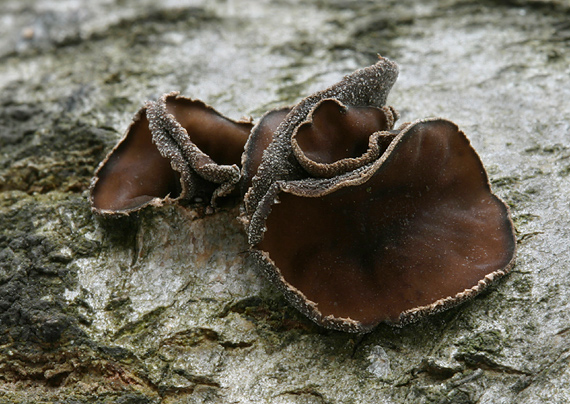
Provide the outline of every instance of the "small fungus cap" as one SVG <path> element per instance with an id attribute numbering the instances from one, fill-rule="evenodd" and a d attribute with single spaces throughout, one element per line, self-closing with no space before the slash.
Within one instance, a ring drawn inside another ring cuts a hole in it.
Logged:
<path id="1" fill-rule="evenodd" d="M 298 127 L 305 122 L 315 107 L 322 101 L 328 99 L 339 101 L 343 105 L 353 107 L 384 107 L 389 92 L 398 77 L 398 66 L 387 58 L 379 57 L 378 63 L 356 71 L 346 76 L 339 82 L 324 90 L 311 95 L 303 99 L 290 110 L 274 132 L 271 142 L 264 151 L 256 173 L 251 180 L 251 184 L 244 198 L 242 220 L 248 232 L 250 244 L 255 244 L 256 236 L 249 231 L 249 223 L 256 220 L 255 213 L 259 203 L 267 197 L 271 189 L 277 181 L 285 179 L 300 178 L 307 174 L 293 155 L 291 138 Z M 260 228 L 254 224 L 253 228 Z"/>
<path id="2" fill-rule="evenodd" d="M 253 125 L 250 120 L 237 122 L 225 117 L 211 107 L 198 100 L 193 100 L 180 96 L 177 91 L 163 96 L 149 107 L 150 124 L 155 142 L 162 155 L 169 158 L 174 169 L 181 173 L 183 181 L 183 192 L 182 199 L 212 207 L 216 206 L 217 199 L 238 191 L 237 187 L 241 177 L 241 157 L 248 137 Z"/>
<path id="3" fill-rule="evenodd" d="M 172 169 L 169 159 L 162 156 L 152 141 L 152 136 L 147 115 L 147 108 L 143 107 L 134 117 L 123 138 L 107 156 L 99 166 L 92 181 L 90 199 L 93 210 L 100 214 L 127 214 L 151 203 L 160 204 L 167 199 L 175 199 L 179 197 L 182 189 L 179 173 Z"/>
<path id="4" fill-rule="evenodd" d="M 241 156 L 252 125 L 250 121 L 232 121 L 202 102 L 179 96 L 176 91 L 162 96 L 158 101 L 148 103 L 135 117 L 125 136 L 106 158 L 97 171 L 93 180 L 91 201 L 94 212 L 105 214 L 128 214 L 149 204 L 160 205 L 166 202 L 184 201 L 214 208 L 218 198 L 228 195 L 236 189 L 240 179 Z"/>
<path id="5" fill-rule="evenodd" d="M 380 156 L 388 146 L 394 135 L 385 132 L 392 129 L 397 116 L 396 112 L 390 107 L 363 107 L 345 106 L 340 101 L 332 99 L 325 99 L 317 104 L 306 121 L 294 130 L 291 140 L 293 154 L 303 169 L 312 176 L 329 178 L 354 169 L 370 162 Z"/>

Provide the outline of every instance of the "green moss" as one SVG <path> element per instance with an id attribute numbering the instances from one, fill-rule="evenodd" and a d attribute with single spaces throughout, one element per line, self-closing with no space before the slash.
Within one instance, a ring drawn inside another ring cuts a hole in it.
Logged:
<path id="1" fill-rule="evenodd" d="M 517 176 L 506 176 L 504 177 L 496 178 L 492 178 L 490 181 L 493 187 L 499 187 L 497 188 L 506 187 L 511 187 L 516 184 L 520 183 L 520 178 Z"/>
<path id="2" fill-rule="evenodd" d="M 529 213 L 522 213 L 513 216 L 513 221 L 516 227 L 523 226 L 521 225 L 526 225 L 540 218 L 540 216 Z"/>
<path id="3" fill-rule="evenodd" d="M 494 353 L 498 353 L 502 348 L 501 342 L 503 341 L 503 337 L 501 332 L 497 330 L 490 330 L 488 331 L 484 331 L 473 336 L 469 338 L 469 342 L 464 345 L 465 350 L 468 351 L 472 350 L 477 351 L 484 351 Z"/>
<path id="4" fill-rule="evenodd" d="M 128 323 L 122 327 L 114 334 L 113 339 L 120 338 L 129 335 L 135 335 L 138 337 L 149 334 L 159 326 L 161 322 L 161 315 L 168 309 L 165 307 L 158 307 L 153 310 L 149 312 L 144 314 L 138 321 Z"/>

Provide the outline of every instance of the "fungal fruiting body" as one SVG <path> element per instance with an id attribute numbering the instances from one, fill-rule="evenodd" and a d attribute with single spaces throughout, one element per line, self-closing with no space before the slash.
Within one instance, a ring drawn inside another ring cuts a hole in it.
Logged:
<path id="1" fill-rule="evenodd" d="M 176 92 L 165 95 L 155 102 L 148 102 L 135 116 L 124 137 L 103 161 L 96 172 L 91 188 L 91 201 L 94 212 L 106 215 L 128 214 L 150 204 L 158 206 L 166 202 L 185 202 L 210 207 L 215 206 L 217 199 L 239 191 L 238 183 L 241 176 L 241 156 L 252 126 L 250 121 L 232 121 L 200 101 L 182 97 Z"/>
<path id="2" fill-rule="evenodd" d="M 296 177 L 302 177 L 304 172 L 297 162 L 292 158 L 292 148 L 291 139 L 296 128 L 305 122 L 313 109 L 321 102 L 326 99 L 335 100 L 341 104 L 352 107 L 373 107 L 382 108 L 385 104 L 389 92 L 396 80 L 398 73 L 397 65 L 385 58 L 381 58 L 375 65 L 359 70 L 347 76 L 340 82 L 323 91 L 314 94 L 302 100 L 293 107 L 276 129 L 272 141 L 265 150 L 257 171 L 252 180 L 252 184 L 244 198 L 244 214 L 242 218 L 246 227 L 250 244 L 255 245 L 256 241 L 251 238 L 256 236 L 250 232 L 249 220 L 256 220 L 256 208 L 268 189 L 278 180 L 284 178 L 292 179 Z M 247 161 L 250 149 L 247 149 L 245 157 Z M 254 225 L 253 229 L 259 227 Z"/>
<path id="3" fill-rule="evenodd" d="M 161 155 L 153 143 L 147 115 L 147 108 L 143 107 L 135 116 L 124 137 L 108 155 L 98 168 L 93 179 L 91 189 L 91 200 L 92 208 L 98 213 L 129 212 L 145 205 L 162 200 L 168 197 L 176 199 L 180 196 L 181 188 L 178 174 L 171 167 L 169 159 Z"/>
<path id="4" fill-rule="evenodd" d="M 367 332 L 381 322 L 403 325 L 427 314 L 440 311 L 475 295 L 493 280 L 505 274 L 514 261 L 516 244 L 507 205 L 491 193 L 486 173 L 478 156 L 456 125 L 444 119 L 420 120 L 392 129 L 398 113 L 383 104 L 398 72 L 396 65 L 383 58 L 376 65 L 355 72 L 330 88 L 306 98 L 293 108 L 276 129 L 272 143 L 267 146 L 244 202 L 243 217 L 253 258 L 291 303 L 317 323 L 330 328 L 352 332 Z"/>
<path id="5" fill-rule="evenodd" d="M 444 119 L 420 120 L 394 127 L 399 114 L 384 103 L 399 73 L 396 64 L 382 57 L 375 65 L 356 71 L 338 83 L 300 101 L 297 105 L 268 111 L 257 124 L 229 120 L 201 102 L 180 97 L 177 93 L 168 94 L 140 110 L 125 137 L 99 167 L 92 188 L 92 208 L 99 213 L 132 211 L 149 204 L 199 200 L 214 208 L 217 199 L 240 191 L 244 198 L 240 218 L 247 235 L 252 258 L 295 307 L 321 326 L 351 332 L 368 332 L 381 322 L 402 325 L 457 304 L 476 295 L 490 283 L 506 274 L 515 261 L 516 245 L 508 207 L 492 193 L 481 160 L 457 125 Z M 127 182 L 126 190 L 121 189 L 121 182 Z M 138 181 L 142 187 L 130 186 Z"/>
<path id="6" fill-rule="evenodd" d="M 382 321 L 402 325 L 428 313 L 442 310 L 477 293 L 492 280 L 504 274 L 512 262 L 515 246 L 511 224 L 506 206 L 490 192 L 486 175 L 478 157 L 463 134 L 449 121 L 437 119 L 415 122 L 408 125 L 394 137 L 390 145 L 380 158 L 332 178 L 316 178 L 311 176 L 303 179 L 277 181 L 257 209 L 264 217 L 261 221 L 266 229 L 252 250 L 252 255 L 291 301 L 311 318 L 327 327 L 349 331 L 368 331 Z"/>

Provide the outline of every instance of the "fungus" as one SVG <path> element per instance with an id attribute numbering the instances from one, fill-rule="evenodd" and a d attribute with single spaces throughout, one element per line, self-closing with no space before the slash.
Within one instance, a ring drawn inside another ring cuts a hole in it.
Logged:
<path id="1" fill-rule="evenodd" d="M 94 211 L 103 214 L 127 214 L 149 204 L 160 205 L 166 202 L 182 201 L 199 204 L 210 208 L 215 206 L 218 199 L 238 191 L 237 186 L 240 179 L 241 156 L 252 125 L 250 121 L 232 121 L 202 102 L 179 96 L 177 91 L 163 96 L 156 102 L 149 102 L 135 117 L 125 136 L 101 164 L 95 175 L 91 189 L 91 200 Z"/>
<path id="2" fill-rule="evenodd" d="M 322 97 L 317 94 L 302 101 L 312 100 L 301 120 L 295 113 L 300 106 L 294 107 L 276 131 L 273 142 L 268 146 L 246 198 L 243 213 L 253 258 L 291 303 L 315 322 L 326 327 L 352 332 L 367 332 L 381 322 L 403 325 L 430 313 L 441 311 L 476 295 L 494 280 L 507 273 L 514 260 L 516 248 L 512 224 L 507 206 L 491 192 L 487 176 L 479 158 L 466 137 L 454 123 L 441 119 L 420 120 L 391 130 L 396 116 L 393 110 L 378 104 L 365 106 L 356 98 Z M 371 76 L 366 80 L 355 80 L 353 76 L 336 85 L 362 96 L 378 77 Z"/>
<path id="3" fill-rule="evenodd" d="M 264 114 L 260 120 L 252 129 L 251 133 L 245 146 L 245 150 L 242 156 L 242 195 L 250 188 L 253 176 L 257 173 L 264 151 L 272 141 L 275 131 L 280 123 L 281 123 L 291 110 L 290 106 L 272 110 Z"/>
<path id="4" fill-rule="evenodd" d="M 385 132 L 392 129 L 398 114 L 390 107 L 377 108 L 373 107 L 352 107 L 346 106 L 334 99 L 325 99 L 317 104 L 311 113 L 308 120 L 295 129 L 291 139 L 292 151 L 298 162 L 308 174 L 317 177 L 325 177 L 330 178 L 367 163 L 377 158 L 389 145 L 395 135 Z"/>
<path id="5" fill-rule="evenodd" d="M 107 156 L 99 166 L 92 181 L 91 190 L 91 204 L 94 211 L 101 214 L 127 214 L 151 203 L 159 204 L 168 199 L 177 199 L 181 194 L 180 174 L 172 169 L 169 160 L 161 155 L 153 143 L 147 115 L 147 108 L 143 107 L 135 116 L 124 137 Z"/>
<path id="6" fill-rule="evenodd" d="M 267 112 L 258 123 L 230 120 L 200 101 L 181 97 L 176 91 L 147 104 L 136 115 L 125 136 L 98 167 L 90 190 L 93 210 L 104 215 L 127 214 L 144 206 L 176 202 L 198 204 L 210 210 L 226 197 L 244 195 L 240 219 L 246 231 L 252 257 L 295 307 L 321 326 L 351 332 L 368 332 L 382 321 L 399 326 L 450 307 L 479 294 L 488 284 L 506 274 L 515 261 L 516 246 L 509 208 L 491 192 L 488 178 L 480 159 L 463 132 L 453 123 L 439 117 L 407 123 L 394 130 L 397 112 L 384 104 L 399 72 L 396 64 L 382 57 L 375 65 L 355 71 L 333 86 L 309 96 L 296 105 Z"/>
<path id="7" fill-rule="evenodd" d="M 390 90 L 396 80 L 398 73 L 398 68 L 395 63 L 381 56 L 379 61 L 374 65 L 358 70 L 347 76 L 343 80 L 327 89 L 316 93 L 304 99 L 293 107 L 276 129 L 272 141 L 265 150 L 257 171 L 251 181 L 251 185 L 244 198 L 243 212 L 241 219 L 246 229 L 250 245 L 257 245 L 261 236 L 260 231 L 263 227 L 263 223 L 255 223 L 258 219 L 257 207 L 278 180 L 301 178 L 307 173 L 293 156 L 291 139 L 296 128 L 306 121 L 312 110 L 322 101 L 328 99 L 335 100 L 347 107 L 370 107 L 383 108 Z M 249 148 L 245 156 L 246 161 L 249 157 Z M 250 221 L 254 222 L 250 230 Z"/>

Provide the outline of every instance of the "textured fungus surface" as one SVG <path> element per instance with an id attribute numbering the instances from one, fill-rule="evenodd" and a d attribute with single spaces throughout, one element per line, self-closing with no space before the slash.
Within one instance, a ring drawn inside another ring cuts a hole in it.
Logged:
<path id="1" fill-rule="evenodd" d="M 135 116 L 124 137 L 101 164 L 94 177 L 92 186 L 91 201 L 94 210 L 103 213 L 127 213 L 140 208 L 152 202 L 161 203 L 167 197 L 175 199 L 179 197 L 181 192 L 180 175 L 172 169 L 170 160 L 162 156 L 153 141 L 147 114 L 147 108 L 143 107 Z"/>
<path id="2" fill-rule="evenodd" d="M 329 178 L 359 167 L 377 158 L 386 150 L 395 135 L 387 131 L 392 129 L 398 114 L 391 108 L 359 107 L 346 106 L 333 99 L 325 99 L 316 105 L 310 116 L 310 120 L 299 125 L 296 129 L 291 139 L 293 153 L 297 161 L 310 175 Z"/>
<path id="3" fill-rule="evenodd" d="M 490 192 L 487 176 L 477 155 L 456 125 L 444 120 L 427 120 L 406 125 L 381 158 L 359 170 L 331 179 L 310 179 L 278 182 L 274 193 L 264 200 L 279 202 L 271 207 L 260 205 L 260 211 L 270 212 L 264 225 L 267 229 L 254 254 L 295 305 L 320 324 L 343 330 L 360 331 L 370 329 L 382 321 L 403 324 L 429 313 L 447 308 L 477 294 L 489 283 L 505 274 L 514 260 L 515 244 L 513 229 L 507 206 Z"/>
<path id="4" fill-rule="evenodd" d="M 225 117 L 201 101 L 188 99 L 175 93 L 164 94 L 157 102 L 150 102 L 136 114 L 124 137 L 100 165 L 92 182 L 91 202 L 95 212 L 103 214 L 127 214 L 149 204 L 160 205 L 164 203 L 178 200 L 200 205 L 214 207 L 218 198 L 226 196 L 233 191 L 237 193 L 240 176 L 241 156 L 252 125 L 249 121 L 236 122 Z"/>
<path id="5" fill-rule="evenodd" d="M 241 158 L 252 125 L 250 121 L 235 122 L 223 116 L 213 109 L 200 101 L 188 99 L 175 93 L 163 95 L 157 102 L 149 104 L 150 127 L 160 153 L 171 161 L 174 168 L 183 175 L 183 199 L 212 206 L 216 206 L 216 200 L 238 190 L 238 184 L 240 180 Z"/>
<path id="6" fill-rule="evenodd" d="M 340 82 L 324 90 L 307 97 L 294 106 L 277 128 L 272 141 L 264 153 L 257 172 L 252 180 L 252 186 L 248 191 L 245 198 L 244 222 L 248 231 L 249 242 L 253 245 L 257 244 L 260 236 L 259 232 L 263 227 L 261 223 L 255 223 L 261 219 L 256 216 L 255 211 L 261 201 L 275 182 L 284 178 L 293 179 L 304 174 L 300 165 L 293 157 L 291 139 L 297 127 L 305 121 L 314 108 L 320 101 L 331 98 L 351 107 L 384 107 L 389 92 L 398 77 L 398 68 L 396 64 L 385 58 L 381 57 L 379 61 L 373 65 L 356 71 L 347 76 Z"/>
<path id="7" fill-rule="evenodd" d="M 319 1 L 195 0 L 191 2 L 143 0 L 3 0 L 0 29 L 0 403 L 83 404 L 121 403 L 136 404 L 350 404 L 533 404 L 570 402 L 570 243 L 570 140 L 570 55 L 569 2 L 541 0 L 491 1 Z M 95 169 L 122 136 L 143 100 L 154 100 L 173 90 L 206 101 L 232 120 L 251 115 L 258 123 L 264 112 L 281 105 L 296 105 L 302 97 L 331 85 L 355 69 L 375 63 L 378 52 L 400 63 L 400 78 L 387 100 L 401 115 L 399 123 L 436 115 L 450 118 L 466 133 L 487 169 L 493 191 L 510 206 L 517 235 L 517 263 L 510 275 L 463 305 L 398 328 L 381 324 L 365 336 L 322 329 L 294 309 L 246 258 L 248 245 L 240 224 L 234 221 L 237 209 L 201 216 L 175 206 L 151 207 L 119 220 L 101 220 L 90 211 L 88 188 Z"/>
<path id="8" fill-rule="evenodd" d="M 508 272 L 514 261 L 516 246 L 513 226 L 507 206 L 491 192 L 484 166 L 464 135 L 452 122 L 435 119 L 404 124 L 399 130 L 392 130 L 398 115 L 393 108 L 382 106 L 399 70 L 393 62 L 381 57 L 376 65 L 355 72 L 328 89 L 308 97 L 292 108 L 269 113 L 264 119 L 272 123 L 256 127 L 252 144 L 267 144 L 256 139 L 269 139 L 263 127 L 277 127 L 259 163 L 259 148 L 248 146 L 243 160 L 245 167 L 251 153 L 258 170 L 245 197 L 242 221 L 245 225 L 255 261 L 292 304 L 320 325 L 340 330 L 356 332 L 368 331 L 381 322 L 403 325 L 424 315 L 443 310 L 474 296 L 490 283 Z M 278 127 L 275 121 L 289 111 Z"/>
<path id="9" fill-rule="evenodd" d="M 243 221 L 250 240 L 260 240 L 251 246 L 254 258 L 295 306 L 317 323 L 334 329 L 358 332 L 369 331 L 381 322 L 403 325 L 424 315 L 448 308 L 479 293 L 490 282 L 505 274 L 513 263 L 516 249 L 508 207 L 491 193 L 484 168 L 465 136 L 453 123 L 441 120 L 413 122 L 393 131 L 398 112 L 383 105 L 399 71 L 395 63 L 383 57 L 374 65 L 354 72 L 330 88 L 306 98 L 294 107 L 271 110 L 254 128 L 251 122 L 233 122 L 202 102 L 180 96 L 177 92 L 166 94 L 138 112 L 126 135 L 100 166 L 92 183 L 92 208 L 99 213 L 127 213 L 149 204 L 159 205 L 166 201 L 205 202 L 214 208 L 217 199 L 250 186 L 245 196 Z"/>
<path id="10" fill-rule="evenodd" d="M 283 107 L 266 112 L 258 123 L 254 127 L 247 142 L 242 158 L 242 194 L 245 194 L 250 187 L 252 179 L 257 172 L 265 150 L 273 140 L 275 131 L 292 109 L 289 107 Z"/>

